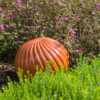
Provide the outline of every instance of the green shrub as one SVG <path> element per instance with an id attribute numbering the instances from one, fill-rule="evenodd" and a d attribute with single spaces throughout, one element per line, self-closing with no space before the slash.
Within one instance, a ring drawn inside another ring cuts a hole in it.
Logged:
<path id="1" fill-rule="evenodd" d="M 52 74 L 48 73 L 51 71 L 46 70 L 46 72 L 38 71 L 34 77 L 31 77 L 31 83 L 30 80 L 27 78 L 25 78 L 23 82 L 22 74 L 22 70 L 20 70 L 18 74 L 20 79 L 20 82 L 18 83 L 14 82 L 14 83 L 10 81 L 8 84 L 8 87 L 3 87 L 3 92 L 0 91 L 0 99 L 3 100 L 34 100 L 32 99 L 39 100 L 99 100 L 100 98 L 100 56 L 91 61 L 91 64 L 88 63 L 88 58 L 82 57 L 82 55 L 80 55 L 80 61 L 77 60 L 77 68 L 75 65 L 75 69 L 68 69 L 66 73 L 62 69 L 60 73 L 59 70 L 56 70 L 56 73 Z M 48 68 L 47 66 L 46 68 Z"/>
<path id="2" fill-rule="evenodd" d="M 0 54 L 0 58 L 5 59 L 5 61 L 8 57 L 13 59 L 15 56 L 16 52 L 21 45 L 25 42 L 31 39 L 38 37 L 50 37 L 58 40 L 62 43 L 64 44 L 70 55 L 71 64 L 72 62 L 73 64 L 75 60 L 78 56 L 78 52 L 79 52 L 83 51 L 85 56 L 86 55 L 92 57 L 94 56 L 92 55 L 97 55 L 100 50 L 99 45 L 100 47 L 100 22 L 99 18 L 100 12 L 100 8 L 99 1 L 93 0 L 87 0 L 89 1 L 83 0 L 75 0 L 77 1 L 71 0 L 60 0 L 62 1 L 56 0 L 9 0 L 11 1 L 2 0 L 0 6 Z M 6 45 L 7 47 L 5 49 L 5 40 L 7 41 Z M 13 51 L 8 54 L 6 53 L 9 51 Z"/>

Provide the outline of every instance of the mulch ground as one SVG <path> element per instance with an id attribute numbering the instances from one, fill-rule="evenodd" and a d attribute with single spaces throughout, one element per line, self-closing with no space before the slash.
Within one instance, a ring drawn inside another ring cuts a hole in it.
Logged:
<path id="1" fill-rule="evenodd" d="M 2 90 L 2 87 L 7 86 L 8 81 L 9 83 L 7 76 L 9 76 L 11 80 L 11 81 L 15 82 L 13 81 L 19 82 L 19 79 L 15 71 L 14 70 L 14 64 L 6 63 L 1 63 L 0 61 L 0 90 Z"/>

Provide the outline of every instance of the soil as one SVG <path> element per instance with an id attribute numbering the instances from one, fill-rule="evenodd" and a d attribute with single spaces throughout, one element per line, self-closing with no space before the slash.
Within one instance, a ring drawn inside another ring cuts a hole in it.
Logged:
<path id="1" fill-rule="evenodd" d="M 19 79 L 15 71 L 14 70 L 14 64 L 6 63 L 1 63 L 0 61 L 0 90 L 2 90 L 2 87 L 7 86 L 8 81 L 9 82 L 7 77 L 10 76 L 8 77 L 12 80 L 10 81 L 16 82 L 14 81 L 19 82 Z"/>

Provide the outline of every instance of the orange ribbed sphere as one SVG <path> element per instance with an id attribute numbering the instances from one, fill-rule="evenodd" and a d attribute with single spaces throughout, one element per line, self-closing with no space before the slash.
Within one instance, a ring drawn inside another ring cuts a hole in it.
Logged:
<path id="1" fill-rule="evenodd" d="M 28 41 L 21 46 L 18 51 L 15 58 L 15 70 L 17 73 L 18 69 L 19 68 L 23 69 L 23 75 L 26 75 L 28 70 L 29 71 L 31 71 L 29 72 L 33 75 L 35 75 L 36 71 L 36 65 L 40 66 L 38 67 L 42 69 L 42 71 L 45 71 L 45 66 L 47 61 L 55 62 L 52 69 L 50 70 L 52 71 L 56 69 L 56 68 L 60 68 L 59 64 L 60 65 L 61 64 L 63 68 L 63 63 L 65 63 L 66 70 L 67 68 L 68 70 L 69 62 L 69 57 L 68 53 L 62 44 L 56 40 L 46 37 L 38 37 L 40 38 L 33 39 Z"/>

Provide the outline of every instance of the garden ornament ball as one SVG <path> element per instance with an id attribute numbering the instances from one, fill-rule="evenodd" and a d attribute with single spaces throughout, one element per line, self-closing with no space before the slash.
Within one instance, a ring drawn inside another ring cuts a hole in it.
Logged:
<path id="1" fill-rule="evenodd" d="M 51 63 L 54 63 L 53 67 L 50 69 L 52 73 L 55 69 L 59 68 L 60 70 L 60 66 L 58 65 L 62 65 L 63 69 L 64 67 L 63 63 L 64 64 L 65 62 L 65 68 L 68 69 L 69 63 L 69 55 L 67 51 L 61 43 L 56 40 L 53 39 L 48 37 L 38 37 L 40 38 L 33 39 L 28 41 L 21 46 L 18 51 L 15 58 L 15 71 L 18 72 L 18 68 L 22 69 L 23 71 L 23 75 L 27 75 L 27 71 L 29 71 L 31 75 L 32 74 L 34 76 L 37 70 L 36 67 L 37 64 L 39 66 L 39 70 L 41 67 L 42 71 L 45 71 L 45 68 L 47 61 L 51 61 Z"/>

